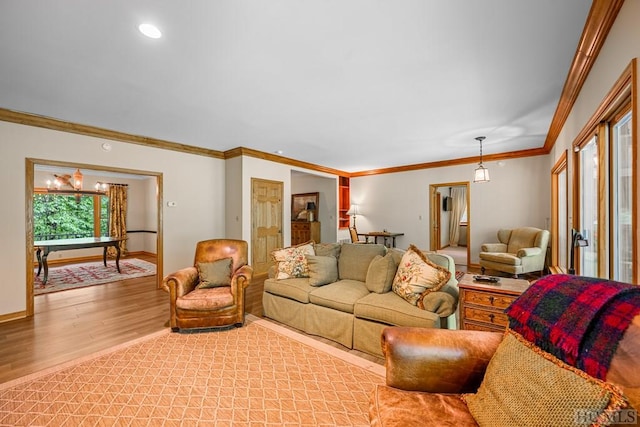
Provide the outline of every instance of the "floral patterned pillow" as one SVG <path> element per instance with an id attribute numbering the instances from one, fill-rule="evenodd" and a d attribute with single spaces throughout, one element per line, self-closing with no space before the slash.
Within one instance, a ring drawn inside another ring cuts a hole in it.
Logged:
<path id="1" fill-rule="evenodd" d="M 451 274 L 447 269 L 429 261 L 419 249 L 413 245 L 410 245 L 408 250 L 403 254 L 393 281 L 392 290 L 401 297 L 410 303 L 424 310 L 423 299 L 429 293 L 440 290 L 450 279 Z"/>
<path id="2" fill-rule="evenodd" d="M 309 270 L 307 262 L 306 255 L 315 255 L 313 244 L 313 242 L 308 242 L 303 244 L 295 246 L 279 249 L 272 252 L 272 257 L 277 265 L 276 279 L 280 280 L 281 279 L 305 277 L 309 277 Z"/>

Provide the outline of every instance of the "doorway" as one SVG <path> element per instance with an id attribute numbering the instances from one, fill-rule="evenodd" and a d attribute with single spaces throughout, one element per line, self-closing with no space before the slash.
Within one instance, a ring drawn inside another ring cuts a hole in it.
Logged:
<path id="1" fill-rule="evenodd" d="M 155 180 L 154 188 L 148 202 L 156 204 L 155 230 L 146 230 L 152 234 L 151 239 L 155 239 L 156 263 L 156 287 L 160 288 L 160 283 L 163 276 L 162 215 L 162 174 L 155 172 L 125 169 L 96 165 L 73 163 L 40 159 L 26 159 L 26 165 L 25 169 L 26 177 L 25 209 L 26 231 L 26 317 L 34 316 L 34 266 L 35 253 L 33 244 L 34 240 L 34 232 L 33 227 L 34 221 L 33 196 L 36 186 L 36 168 L 51 169 L 80 169 L 98 176 L 103 176 L 107 178 L 120 175 L 146 179 L 151 178 Z M 150 185 L 154 185 L 152 181 Z"/>
<path id="2" fill-rule="evenodd" d="M 462 182 L 430 184 L 430 250 L 448 254 L 453 258 L 457 265 L 463 265 L 468 266 L 470 262 L 471 226 L 470 186 L 468 181 Z"/>

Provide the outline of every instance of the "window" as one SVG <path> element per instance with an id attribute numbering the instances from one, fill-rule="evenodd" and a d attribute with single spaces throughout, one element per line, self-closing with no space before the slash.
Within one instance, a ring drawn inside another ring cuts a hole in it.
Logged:
<path id="1" fill-rule="evenodd" d="M 580 150 L 579 155 L 579 167 L 580 173 L 579 184 L 580 206 L 579 211 L 580 213 L 578 230 L 589 243 L 589 245 L 581 248 L 579 262 L 581 275 L 593 277 L 598 277 L 598 203 L 599 199 L 598 186 L 598 146 L 596 137 L 592 137 Z"/>
<path id="2" fill-rule="evenodd" d="M 34 240 L 44 240 L 108 236 L 108 196 L 95 195 L 51 194 L 39 191 L 34 194 L 33 206 L 34 216 Z"/>
<path id="3" fill-rule="evenodd" d="M 612 261 L 612 279 L 625 282 L 633 283 L 633 242 L 632 237 L 633 231 L 632 210 L 633 190 L 632 180 L 633 176 L 633 154 L 631 132 L 631 112 L 628 111 L 612 124 L 611 151 L 611 181 L 612 189 L 611 193 L 612 203 L 611 219 Z"/>
<path id="4" fill-rule="evenodd" d="M 634 133 L 634 118 L 638 113 L 633 107 L 634 84 L 637 80 L 636 71 L 636 62 L 635 58 L 623 73 L 574 142 L 576 167 L 573 226 L 588 240 L 588 246 L 576 248 L 578 255 L 577 274 L 610 279 L 631 283 L 639 283 L 638 261 L 637 198 L 638 188 L 637 183 L 638 163 L 637 137 Z"/>

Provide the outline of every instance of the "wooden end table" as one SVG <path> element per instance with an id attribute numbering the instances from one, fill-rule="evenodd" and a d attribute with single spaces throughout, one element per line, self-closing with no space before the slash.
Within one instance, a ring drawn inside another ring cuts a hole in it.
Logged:
<path id="1" fill-rule="evenodd" d="M 460 329 L 469 330 L 496 331 L 504 331 L 508 325 L 508 318 L 504 311 L 516 298 L 531 285 L 527 280 L 500 277 L 498 283 L 476 282 L 473 277 L 476 274 L 465 274 L 458 284 L 460 292 L 459 314 L 460 318 Z"/>

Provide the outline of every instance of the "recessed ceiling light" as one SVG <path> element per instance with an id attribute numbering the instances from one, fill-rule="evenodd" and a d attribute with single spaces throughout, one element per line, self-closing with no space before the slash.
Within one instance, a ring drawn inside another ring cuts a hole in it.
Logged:
<path id="1" fill-rule="evenodd" d="M 283 150 L 278 150 L 274 151 L 274 153 L 280 155 L 284 153 Z"/>
<path id="2" fill-rule="evenodd" d="M 146 23 L 142 23 L 144 24 L 139 25 L 139 31 L 146 36 L 152 38 L 156 39 L 161 37 L 163 35 L 162 34 L 159 29 L 155 26 L 151 24 Z"/>

